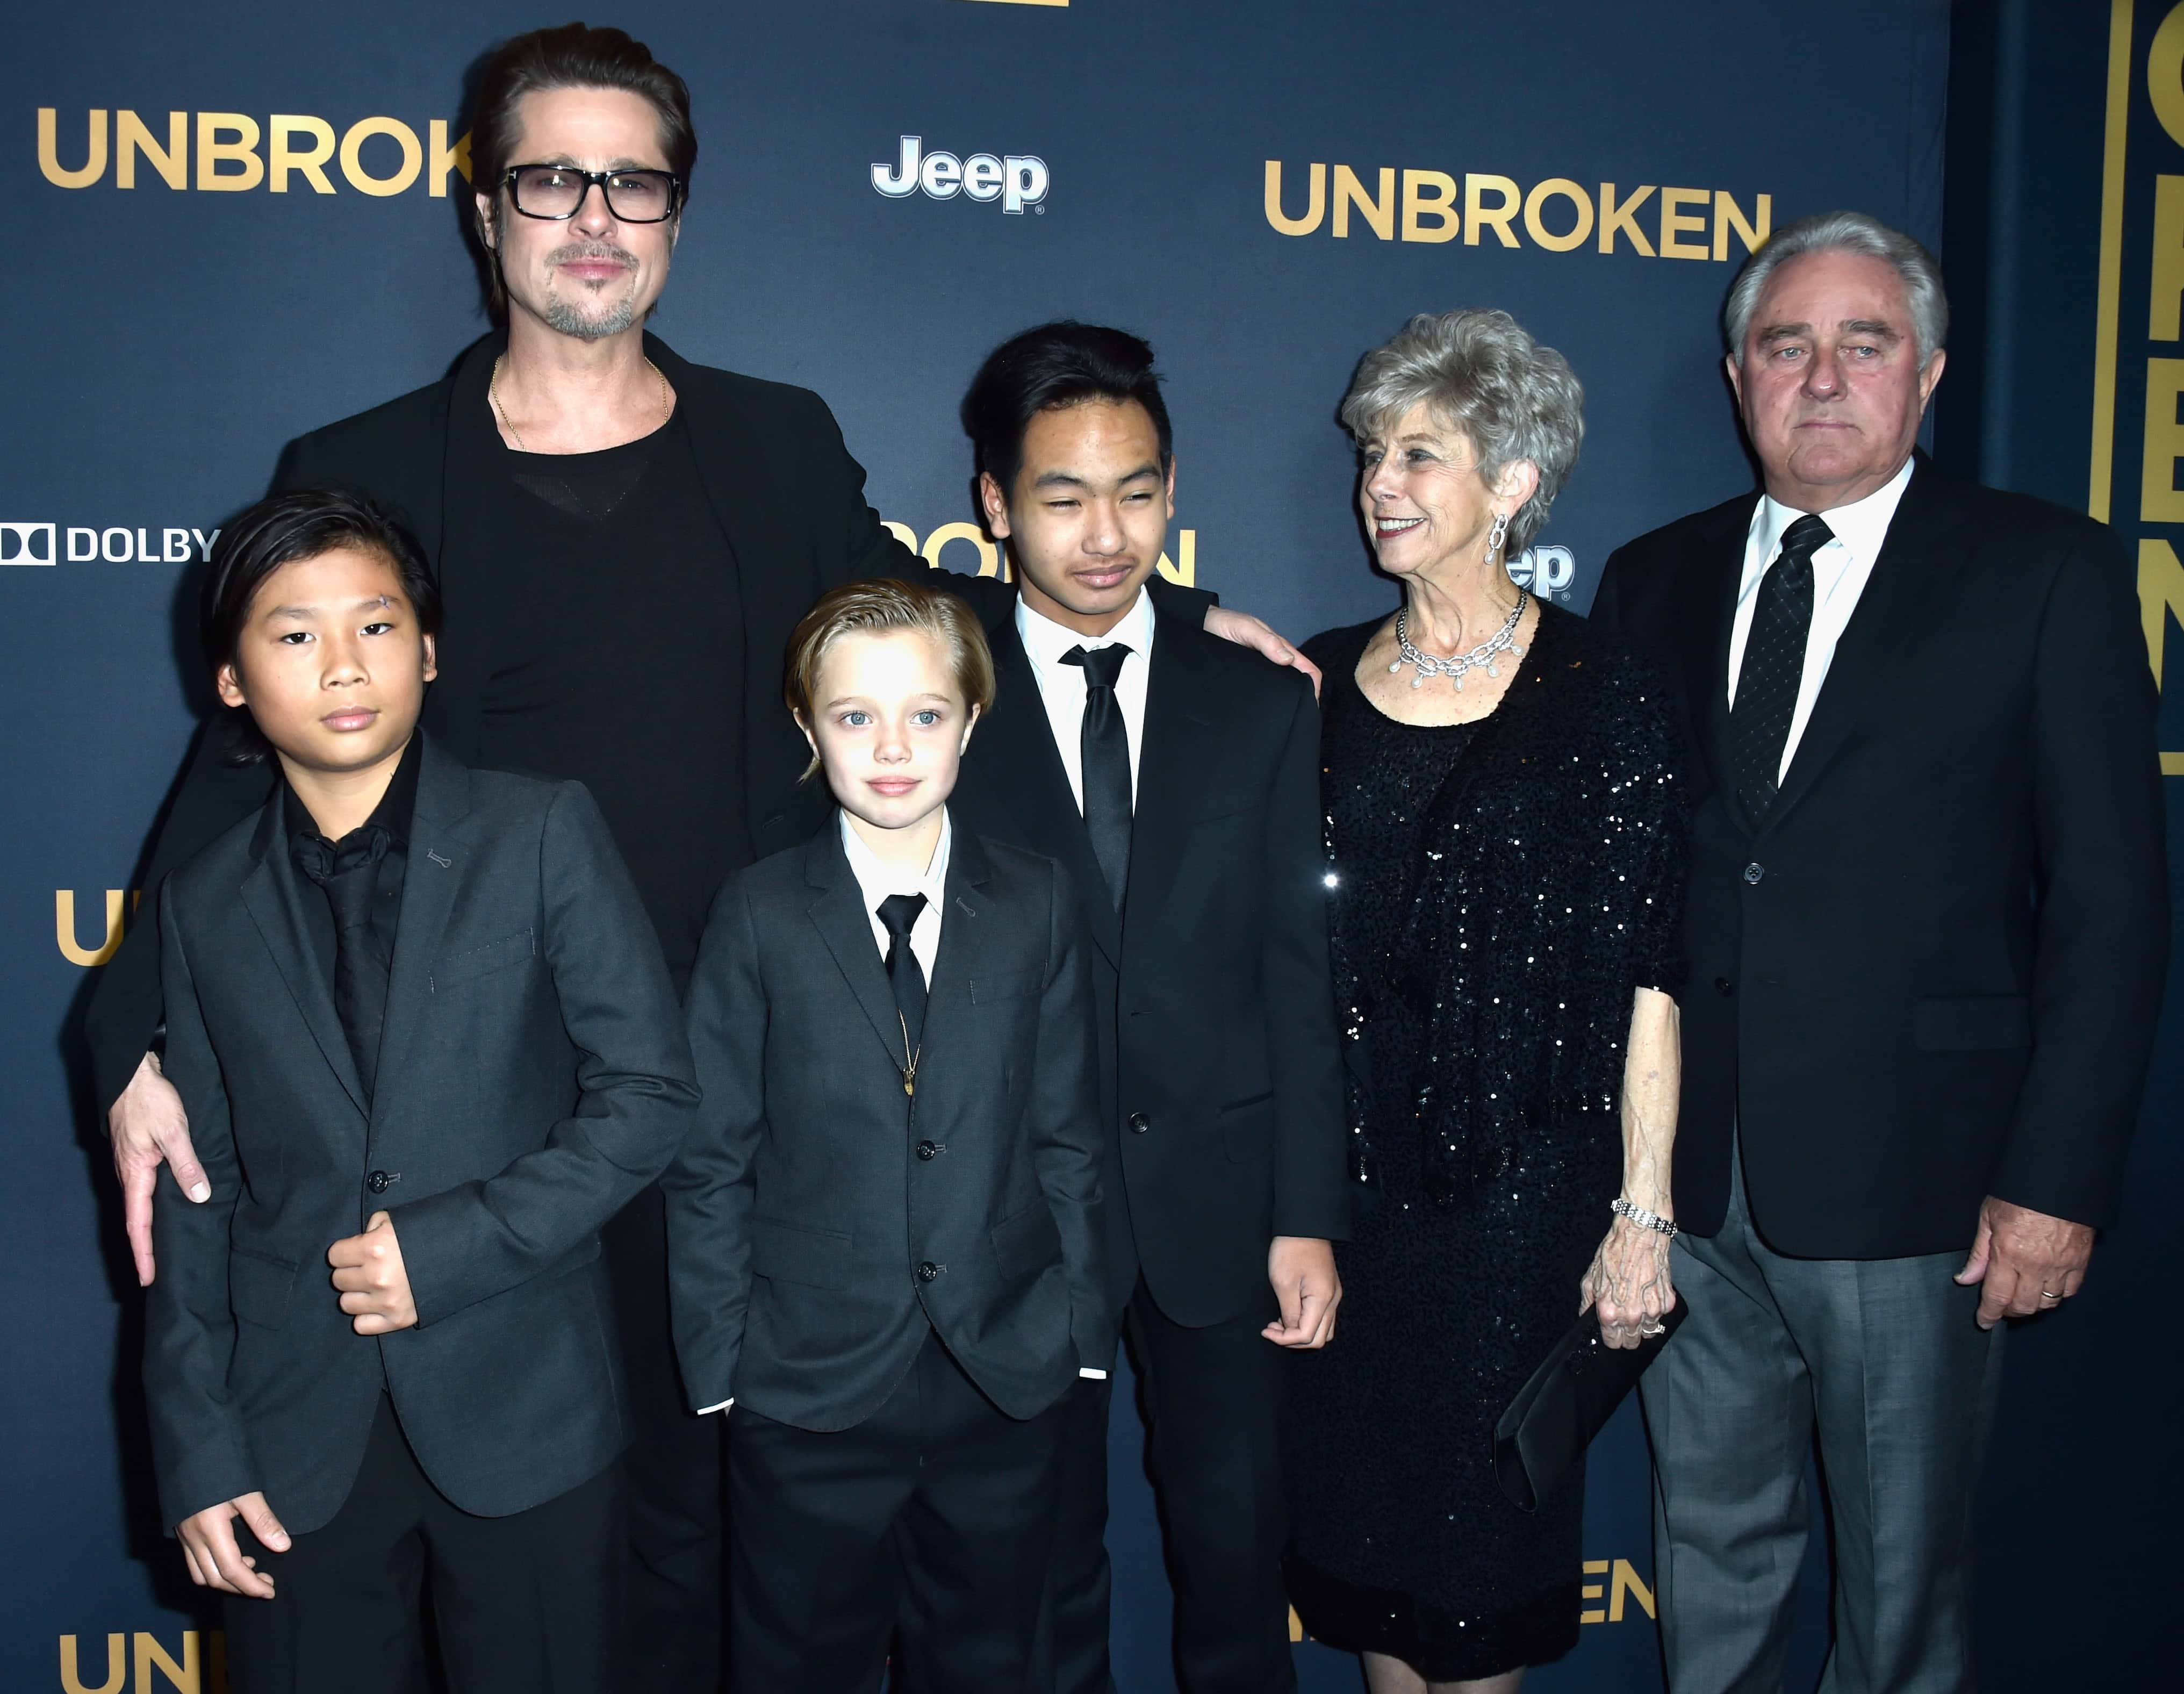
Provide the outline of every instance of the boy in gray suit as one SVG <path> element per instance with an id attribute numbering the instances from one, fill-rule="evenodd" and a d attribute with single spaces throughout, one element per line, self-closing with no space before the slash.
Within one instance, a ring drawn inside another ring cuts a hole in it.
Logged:
<path id="1" fill-rule="evenodd" d="M 899 1688 L 994 1694 L 1024 1688 L 1056 1512 L 1065 1400 L 1112 1356 L 1104 1275 L 1089 966 L 1074 894 L 1054 861 L 952 828 L 946 806 L 961 753 L 994 689 L 991 655 L 967 606 L 925 587 L 883 580 L 839 588 L 822 599 L 792 638 L 787 697 L 841 810 L 816 838 L 731 877 L 716 904 L 690 989 L 688 1020 L 705 1097 L 698 1126 L 666 1178 L 677 1350 L 694 1408 L 729 1413 L 730 1651 L 738 1688 L 867 1693 L 897 1630 Z"/>
<path id="2" fill-rule="evenodd" d="M 282 778 L 265 805 L 174 872 L 161 898 L 166 1072 L 186 1101 L 212 1191 L 203 1206 L 162 1195 L 154 1220 L 164 1273 L 150 1290 L 144 1371 L 163 1507 L 198 1583 L 225 1592 L 231 1686 L 241 1694 L 421 1689 L 426 1652 L 419 1588 L 430 1580 L 440 1658 L 453 1691 L 605 1691 L 615 1686 L 616 1456 L 627 1440 L 621 1369 L 599 1259 L 599 1228 L 671 1159 L 698 1101 L 689 1057 L 659 945 L 595 807 L 582 786 L 469 771 L 415 730 L 435 656 L 438 596 L 413 539 L 369 501 L 307 490 L 265 500 L 223 529 L 204 592 L 201 632 L 239 759 L 274 757 Z"/>

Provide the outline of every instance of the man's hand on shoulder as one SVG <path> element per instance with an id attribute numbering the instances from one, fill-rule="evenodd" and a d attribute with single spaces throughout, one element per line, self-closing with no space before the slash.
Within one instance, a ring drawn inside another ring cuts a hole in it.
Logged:
<path id="1" fill-rule="evenodd" d="M 415 1326 L 418 1318 L 399 1244 L 389 1213 L 383 1211 L 372 1214 L 365 1233 L 338 1240 L 328 1250 L 327 1259 L 333 1270 L 332 1284 L 340 1292 L 341 1310 L 350 1315 L 357 1335 L 377 1335 Z"/>
<path id="2" fill-rule="evenodd" d="M 248 1597 L 269 1600 L 275 1596 L 275 1578 L 256 1569 L 256 1559 L 242 1552 L 234 1531 L 234 1520 L 240 1517 L 262 1546 L 273 1552 L 286 1552 L 291 1540 L 260 1492 L 254 1491 L 192 1514 L 176 1528 L 194 1584 Z"/>
<path id="3" fill-rule="evenodd" d="M 1299 649 L 1258 618 L 1214 605 L 1207 609 L 1203 626 L 1206 632 L 1224 640 L 1251 649 L 1274 664 L 1298 669 L 1310 679 L 1317 698 L 1322 682 L 1321 671 Z"/>
<path id="4" fill-rule="evenodd" d="M 1271 1244 L 1268 1260 L 1269 1278 L 1280 1306 L 1280 1318 L 1262 1329 L 1263 1338 L 1286 1347 L 1309 1351 L 1323 1347 L 1334 1336 L 1335 1312 L 1342 1295 L 1331 1243 L 1324 1239 L 1277 1236 Z"/>
<path id="5" fill-rule="evenodd" d="M 191 1140 L 187 1117 L 177 1090 L 164 1074 L 159 1059 L 148 1051 L 108 1115 L 114 1168 L 124 1194 L 125 1229 L 141 1285 L 151 1285 L 156 1269 L 152 1233 L 153 1200 L 157 1173 L 163 1162 L 170 1167 L 176 1183 L 192 1202 L 203 1203 L 211 1191 Z"/>
<path id="6" fill-rule="evenodd" d="M 1982 1294 L 1976 1318 L 1981 1329 L 1990 1329 L 2004 1317 L 2023 1318 L 2056 1309 L 2081 1288 L 2095 1240 L 2092 1227 L 2043 1213 L 1989 1195 L 1983 1203 L 1974 1243 L 1965 1263 L 1954 1279 L 1961 1284 L 1981 1284 Z"/>

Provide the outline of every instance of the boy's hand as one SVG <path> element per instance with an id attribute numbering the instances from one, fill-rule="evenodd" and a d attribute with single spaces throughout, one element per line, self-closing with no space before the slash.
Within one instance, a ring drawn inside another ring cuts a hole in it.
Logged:
<path id="1" fill-rule="evenodd" d="M 1334 1336 L 1335 1311 L 1343 1293 L 1330 1241 L 1322 1239 L 1278 1236 L 1272 1241 L 1269 1255 L 1269 1277 L 1279 1304 L 1280 1318 L 1262 1329 L 1264 1338 L 1281 1346 L 1314 1351 L 1324 1346 Z"/>
<path id="2" fill-rule="evenodd" d="M 290 1539 L 260 1492 L 254 1491 L 191 1515 L 177 1526 L 177 1535 L 184 1551 L 192 1580 L 198 1585 L 248 1597 L 270 1600 L 276 1593 L 273 1576 L 256 1572 L 254 1558 L 241 1553 L 232 1522 L 239 1515 L 264 1546 L 274 1552 L 287 1552 Z"/>
<path id="3" fill-rule="evenodd" d="M 416 1325 L 417 1316 L 401 1251 L 389 1214 L 383 1210 L 372 1215 L 365 1233 L 337 1241 L 328 1250 L 327 1259 L 333 1270 L 332 1284 L 340 1293 L 341 1309 L 353 1318 L 353 1329 L 361 1335 L 377 1335 Z"/>

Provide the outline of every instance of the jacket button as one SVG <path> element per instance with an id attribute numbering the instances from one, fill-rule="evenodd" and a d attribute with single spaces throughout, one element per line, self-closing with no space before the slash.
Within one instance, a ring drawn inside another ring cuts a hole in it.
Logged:
<path id="1" fill-rule="evenodd" d="M 1150 1127 L 1150 1119 L 1143 1111 L 1131 1113 L 1126 1121 L 1128 1128 L 1134 1134 L 1142 1134 L 1147 1133 Z"/>
<path id="2" fill-rule="evenodd" d="M 916 1273 L 920 1280 L 929 1283 L 937 1279 L 945 1268 L 928 1261 L 921 1262 L 916 1268 Z"/>
<path id="3" fill-rule="evenodd" d="M 1756 885 L 1761 882 L 1764 874 L 1763 867 L 1756 861 L 1747 864 L 1742 873 L 1744 880 L 1749 884 Z"/>
<path id="4" fill-rule="evenodd" d="M 365 1186 L 370 1192 L 375 1195 L 384 1193 L 395 1179 L 382 1170 L 374 1170 L 369 1173 L 365 1180 Z"/>
<path id="5" fill-rule="evenodd" d="M 1713 984 L 1719 994 L 1726 998 L 1733 995 L 1733 985 L 1730 980 L 1725 977 L 1717 977 Z"/>
<path id="6" fill-rule="evenodd" d="M 922 1161 L 930 1161 L 944 1150 L 944 1145 L 922 1140 L 916 1145 L 916 1156 Z"/>

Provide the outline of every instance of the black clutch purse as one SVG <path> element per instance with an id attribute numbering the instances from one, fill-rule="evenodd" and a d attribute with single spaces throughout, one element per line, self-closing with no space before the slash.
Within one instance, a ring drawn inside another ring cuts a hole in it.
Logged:
<path id="1" fill-rule="evenodd" d="M 1521 1510 L 1534 1512 L 1577 1464 L 1606 1421 L 1660 1351 L 1685 1317 L 1685 1307 L 1680 1297 L 1663 1318 L 1662 1333 L 1644 1339 L 1635 1349 L 1610 1348 L 1602 1342 L 1598 1321 L 1589 1307 L 1529 1379 L 1501 1418 L 1495 1429 L 1495 1464 L 1502 1491 Z"/>

